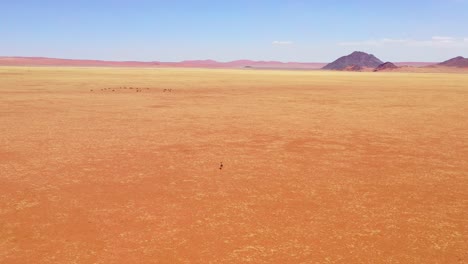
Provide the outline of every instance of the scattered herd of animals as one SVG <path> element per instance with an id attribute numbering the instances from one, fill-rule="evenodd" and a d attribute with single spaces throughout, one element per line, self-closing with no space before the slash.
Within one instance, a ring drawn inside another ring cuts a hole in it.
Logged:
<path id="1" fill-rule="evenodd" d="M 130 87 L 128 87 L 122 86 L 124 87 L 112 88 L 103 88 L 99 90 L 95 90 L 97 91 L 106 92 L 115 92 L 125 90 L 135 90 L 135 92 L 141 92 L 144 90 L 148 91 L 151 89 L 149 88 Z M 165 93 L 172 93 L 172 89 L 165 88 L 165 89 L 161 90 Z M 219 169 L 220 170 L 222 170 L 224 166 L 223 162 L 220 162 Z M 90 89 L 90 92 L 94 92 L 95 91 L 94 89 Z"/>
<path id="2" fill-rule="evenodd" d="M 128 90 L 127 91 L 143 92 L 144 90 L 148 91 L 152 88 L 131 87 L 130 87 L 122 86 L 124 87 L 110 88 L 102 88 L 98 90 L 90 89 L 90 92 L 100 91 L 103 92 L 115 92 Z M 167 92 L 172 93 L 172 89 L 166 89 L 168 88 L 164 89 L 163 88 L 163 92 Z"/>

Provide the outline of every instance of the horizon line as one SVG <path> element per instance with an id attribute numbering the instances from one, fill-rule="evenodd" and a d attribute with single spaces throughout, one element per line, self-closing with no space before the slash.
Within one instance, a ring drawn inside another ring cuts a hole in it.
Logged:
<path id="1" fill-rule="evenodd" d="M 222 61 L 211 59 L 192 59 L 176 61 L 146 60 L 111 60 L 101 59 L 79 58 L 73 58 L 38 56 L 7 55 L 0 55 L 0 58 L 8 58 L 31 59 L 52 59 L 61 60 L 84 61 L 106 62 L 123 63 L 172 63 L 195 62 L 228 63 L 247 61 L 250 62 L 276 63 L 280 63 L 285 64 L 291 63 L 298 64 L 325 64 L 331 62 L 311 61 L 306 62 L 292 61 L 268 60 L 239 59 L 226 61 Z M 401 63 L 438 63 L 435 61 L 418 61 L 404 60 L 402 61 L 390 61 L 388 62 Z M 347 56 L 346 54 L 342 56 Z M 376 54 L 370 54 L 375 55 Z"/>

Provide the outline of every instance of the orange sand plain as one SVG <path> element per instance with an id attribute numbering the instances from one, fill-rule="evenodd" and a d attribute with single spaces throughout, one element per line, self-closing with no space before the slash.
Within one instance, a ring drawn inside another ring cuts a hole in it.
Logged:
<path id="1" fill-rule="evenodd" d="M 468 263 L 468 74 L 377 73 L 235 70 L 85 68 L 30 68 L 0 67 L 0 263 Z M 150 89 L 117 89 L 124 86 Z M 219 170 L 221 160 L 225 168 Z"/>

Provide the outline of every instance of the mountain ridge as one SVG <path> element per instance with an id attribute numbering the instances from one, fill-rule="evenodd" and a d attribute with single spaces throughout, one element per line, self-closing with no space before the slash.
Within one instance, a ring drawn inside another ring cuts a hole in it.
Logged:
<path id="1" fill-rule="evenodd" d="M 0 56 L 0 66 L 63 66 L 116 67 L 177 67 L 200 68 L 242 68 L 250 66 L 250 67 L 263 68 L 308 69 L 319 69 L 327 63 L 313 62 L 291 62 L 269 61 L 238 60 L 226 62 L 220 62 L 213 60 L 186 60 L 178 62 L 144 61 L 115 61 L 97 60 L 75 59 L 68 59 L 41 57 Z"/>
<path id="2" fill-rule="evenodd" d="M 465 58 L 461 56 L 458 56 L 443 62 L 437 64 L 437 65 L 442 66 L 451 67 L 464 68 L 468 68 L 468 58 Z"/>

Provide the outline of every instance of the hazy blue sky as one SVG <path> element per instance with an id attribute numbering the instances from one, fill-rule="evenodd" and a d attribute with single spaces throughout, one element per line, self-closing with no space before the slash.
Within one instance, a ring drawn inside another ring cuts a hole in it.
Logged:
<path id="1" fill-rule="evenodd" d="M 0 0 L 0 56 L 42 56 L 53 57 L 116 60 L 173 61 L 196 59 L 213 59 L 223 61 L 242 59 L 292 61 L 327 62 L 355 50 L 371 52 L 383 60 L 396 61 L 440 61 L 459 55 L 468 56 L 468 0 L 395 0 L 391 1 L 343 0 L 271 0 L 195 1 L 81 0 L 70 1 L 62 0 Z"/>

